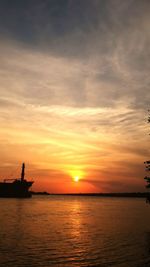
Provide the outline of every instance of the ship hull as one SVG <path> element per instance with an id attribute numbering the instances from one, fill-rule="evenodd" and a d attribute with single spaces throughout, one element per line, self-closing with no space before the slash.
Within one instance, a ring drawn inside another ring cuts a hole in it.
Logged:
<path id="1" fill-rule="evenodd" d="M 29 189 L 32 185 L 33 182 L 28 181 L 24 180 L 25 181 L 16 180 L 12 183 L 0 182 L 0 197 L 13 198 L 28 198 L 32 196 L 32 194 L 29 190 Z"/>

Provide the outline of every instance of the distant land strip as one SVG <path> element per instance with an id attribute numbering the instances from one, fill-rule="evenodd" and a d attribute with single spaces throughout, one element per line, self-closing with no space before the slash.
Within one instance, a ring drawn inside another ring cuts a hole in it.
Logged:
<path id="1" fill-rule="evenodd" d="M 140 198 L 145 198 L 149 196 L 150 196 L 150 192 L 130 192 L 114 193 L 49 193 L 45 191 L 43 192 L 36 192 L 32 191 L 31 193 L 34 195 L 46 195 L 46 196 L 50 195 L 69 196 L 86 196 L 103 197 L 123 197 Z"/>

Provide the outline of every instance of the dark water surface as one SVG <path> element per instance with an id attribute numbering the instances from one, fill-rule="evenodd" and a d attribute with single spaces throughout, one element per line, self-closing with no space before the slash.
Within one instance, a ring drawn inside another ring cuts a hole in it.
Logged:
<path id="1" fill-rule="evenodd" d="M 84 266 L 90 266 L 139 267 L 150 266 L 150 205 L 146 204 L 144 199 L 117 198 L 113 198 L 70 196 L 35 196 L 31 199 L 0 199 L 0 267 L 22 267 L 33 266 L 37 267 L 60 266 L 77 267 Z"/>

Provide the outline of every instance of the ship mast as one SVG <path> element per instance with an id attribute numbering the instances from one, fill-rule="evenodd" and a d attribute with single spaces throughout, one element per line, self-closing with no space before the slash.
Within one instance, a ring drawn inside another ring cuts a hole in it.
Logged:
<path id="1" fill-rule="evenodd" d="M 23 163 L 22 166 L 21 179 L 21 181 L 24 181 L 25 171 L 25 163 Z"/>

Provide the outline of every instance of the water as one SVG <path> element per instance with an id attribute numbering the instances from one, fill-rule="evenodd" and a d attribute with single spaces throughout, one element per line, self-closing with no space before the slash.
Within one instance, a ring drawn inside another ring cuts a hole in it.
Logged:
<path id="1" fill-rule="evenodd" d="M 35 196 L 31 199 L 0 199 L 0 267 L 32 267 L 65 266 L 69 267 L 92 266 L 107 267 L 112 266 L 117 267 L 143 267 L 150 266 L 150 205 L 146 204 L 144 199 L 117 198 L 113 198 L 70 196 Z"/>

